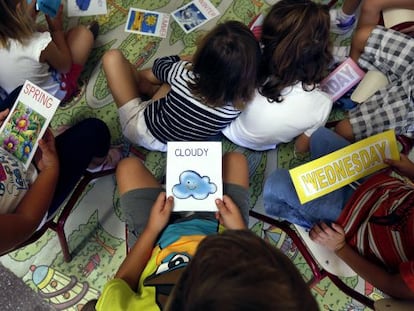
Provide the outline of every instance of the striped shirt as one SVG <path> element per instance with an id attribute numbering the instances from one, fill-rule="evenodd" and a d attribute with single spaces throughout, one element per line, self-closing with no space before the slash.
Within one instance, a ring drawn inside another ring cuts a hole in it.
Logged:
<path id="1" fill-rule="evenodd" d="M 384 174 L 376 174 L 359 187 L 348 202 L 337 221 L 345 229 L 347 242 L 366 258 L 388 268 L 391 272 L 399 272 L 408 287 L 414 292 L 414 187 L 400 180 Z"/>
<path id="2" fill-rule="evenodd" d="M 146 125 L 153 136 L 158 140 L 164 143 L 171 141 L 195 141 L 206 140 L 217 135 L 233 120 L 239 115 L 240 111 L 230 104 L 220 107 L 210 107 L 201 102 L 200 99 L 192 95 L 186 82 L 193 82 L 194 76 L 192 72 L 188 70 L 189 62 L 180 60 L 179 56 L 170 56 L 157 59 L 154 63 L 153 70 L 154 75 L 161 81 L 169 84 L 171 88 L 166 97 L 154 101 L 146 107 L 144 114 Z"/>

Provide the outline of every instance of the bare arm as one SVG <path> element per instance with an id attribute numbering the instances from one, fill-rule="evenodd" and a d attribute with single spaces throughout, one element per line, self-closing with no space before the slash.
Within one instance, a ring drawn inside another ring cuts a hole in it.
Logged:
<path id="1" fill-rule="evenodd" d="M 54 138 L 48 134 L 43 140 L 39 141 L 39 146 L 42 152 L 42 159 L 40 164 L 41 172 L 17 206 L 15 213 L 11 214 L 5 214 L 0 216 L 0 236 L 3 236 L 0 240 L 0 253 L 4 253 L 29 238 L 34 233 L 47 211 L 52 200 L 59 173 L 59 164 L 54 143 Z"/>
<path id="2" fill-rule="evenodd" d="M 51 36 L 52 36 L 52 40 L 46 48 L 42 52 L 40 56 L 40 62 L 46 62 L 52 67 L 58 71 L 64 73 L 68 72 L 72 65 L 72 57 L 69 46 L 66 41 L 65 34 L 63 27 L 63 5 L 61 5 L 57 14 L 53 19 L 48 16 L 46 18 Z"/>
<path id="3" fill-rule="evenodd" d="M 414 163 L 404 154 L 400 154 L 400 160 L 385 159 L 385 163 L 386 163 L 393 167 L 398 173 L 411 179 L 414 179 Z"/>
<path id="4" fill-rule="evenodd" d="M 116 273 L 115 278 L 122 278 L 133 290 L 137 290 L 140 277 L 151 255 L 155 243 L 158 236 L 167 224 L 173 207 L 173 197 L 166 198 L 165 191 L 158 196 L 158 197 L 151 211 L 147 226 L 138 238 L 138 239 Z M 246 227 L 238 208 L 228 196 L 224 196 L 223 200 L 217 200 L 216 204 L 219 210 L 217 217 L 226 228 L 231 229 L 245 229 Z"/>
<path id="5" fill-rule="evenodd" d="M 387 294 L 396 298 L 409 299 L 414 299 L 414 294 L 408 287 L 403 280 L 400 274 L 395 274 L 387 272 L 384 268 L 377 265 L 367 260 L 347 244 L 345 240 L 345 234 L 342 227 L 334 223 L 330 227 L 324 223 L 314 226 L 310 232 L 311 239 L 333 251 L 359 275 L 374 286 Z"/>
<path id="6" fill-rule="evenodd" d="M 151 255 L 155 243 L 158 236 L 167 224 L 173 207 L 173 197 L 166 198 L 165 192 L 162 192 L 158 197 L 154 204 L 146 227 L 138 238 L 136 242 L 116 273 L 115 278 L 122 278 L 133 290 L 137 290 L 140 277 Z"/>

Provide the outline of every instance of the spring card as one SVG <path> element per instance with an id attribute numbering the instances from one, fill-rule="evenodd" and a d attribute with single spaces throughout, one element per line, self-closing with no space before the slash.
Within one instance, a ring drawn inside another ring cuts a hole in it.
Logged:
<path id="1" fill-rule="evenodd" d="M 222 167 L 222 147 L 221 142 L 205 141 L 192 141 L 190 142 L 168 142 L 167 147 L 166 192 L 167 196 L 174 195 L 174 211 L 217 211 L 215 199 L 222 198 L 223 194 Z"/>
<path id="2" fill-rule="evenodd" d="M 389 131 L 374 135 L 343 148 L 327 155 L 292 169 L 289 171 L 299 199 L 302 204 L 331 192 L 372 173 L 388 166 L 384 161 L 386 159 L 398 159 L 400 158 L 394 130 L 387 130 Z"/>
<path id="3" fill-rule="evenodd" d="M 158 12 L 139 9 L 134 8 L 130 8 L 127 20 L 125 27 L 125 31 L 144 35 L 155 36 L 165 38 L 167 35 L 169 24 L 169 14 Z"/>
<path id="4" fill-rule="evenodd" d="M 107 4 L 106 0 L 68 0 L 67 3 L 68 16 L 87 16 L 102 15 L 107 14 Z"/>
<path id="5" fill-rule="evenodd" d="M 175 20 L 184 31 L 186 34 L 198 28 L 210 20 L 220 15 L 220 13 L 209 0 L 194 0 L 171 13 Z"/>
<path id="6" fill-rule="evenodd" d="M 60 102 L 60 100 L 51 95 L 31 82 L 26 81 L 10 112 L 0 128 L 0 146 L 21 161 L 26 169 L 29 165 L 35 153 L 38 146 L 38 141 L 44 134 Z"/>

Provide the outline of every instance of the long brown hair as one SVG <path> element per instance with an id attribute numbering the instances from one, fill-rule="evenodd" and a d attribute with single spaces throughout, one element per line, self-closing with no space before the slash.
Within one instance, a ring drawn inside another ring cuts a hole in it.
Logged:
<path id="1" fill-rule="evenodd" d="M 318 311 L 318 306 L 308 286 L 290 259 L 279 250 L 248 230 L 226 230 L 223 234 L 208 236 L 200 243 L 195 255 L 181 276 L 172 293 L 165 309 L 169 311 L 205 311 L 209 310 L 222 311 L 271 311 L 276 310 L 305 311 Z"/>
<path id="2" fill-rule="evenodd" d="M 189 85 L 194 95 L 205 101 L 207 105 L 220 107 L 226 104 L 232 104 L 236 107 L 242 109 L 246 103 L 250 101 L 253 97 L 256 85 L 256 81 L 258 76 L 258 68 L 260 60 L 260 48 L 258 43 L 254 36 L 247 26 L 237 21 L 227 21 L 227 22 L 219 24 L 206 35 L 198 46 L 193 61 L 191 68 L 195 76 L 195 82 Z"/>
<path id="3" fill-rule="evenodd" d="M 273 5 L 266 17 L 263 24 L 261 41 L 263 45 L 263 53 L 261 65 L 261 78 L 262 86 L 260 90 L 263 95 L 273 101 L 279 102 L 283 100 L 281 93 L 284 88 L 300 82 L 305 90 L 312 90 L 325 76 L 332 58 L 330 39 L 330 18 L 327 6 L 308 0 L 282 0 Z"/>
<path id="4" fill-rule="evenodd" d="M 0 48 L 6 48 L 8 45 L 8 40 L 13 39 L 17 40 L 22 43 L 27 39 L 31 37 L 33 33 L 35 28 L 35 24 L 32 18 L 29 14 L 27 8 L 26 0 L 0 0 Z"/>

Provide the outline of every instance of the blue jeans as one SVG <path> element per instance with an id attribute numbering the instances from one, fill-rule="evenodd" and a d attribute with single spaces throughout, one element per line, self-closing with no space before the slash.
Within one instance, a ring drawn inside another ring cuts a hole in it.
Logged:
<path id="1" fill-rule="evenodd" d="M 339 216 L 346 203 L 354 191 L 351 187 L 346 186 L 301 205 L 288 170 L 284 169 L 277 169 L 266 179 L 263 194 L 265 212 L 270 215 L 279 217 L 293 223 L 310 229 L 313 225 L 322 221 L 329 223 L 335 221 Z M 327 128 L 320 128 L 314 132 L 310 139 L 310 147 L 311 159 L 313 160 L 349 145 L 348 141 Z"/>

